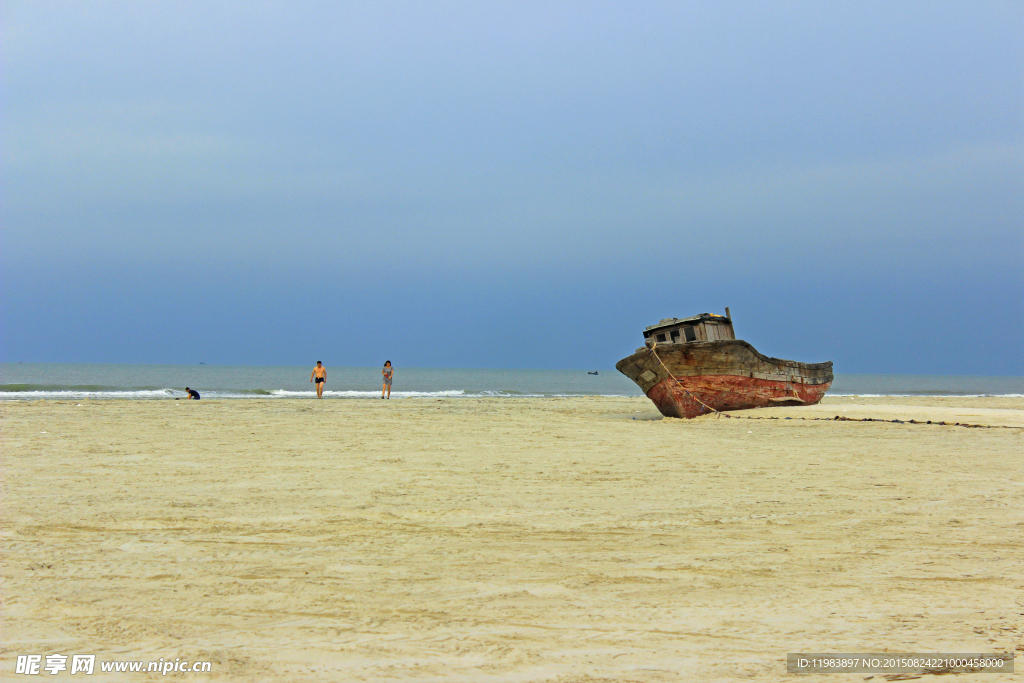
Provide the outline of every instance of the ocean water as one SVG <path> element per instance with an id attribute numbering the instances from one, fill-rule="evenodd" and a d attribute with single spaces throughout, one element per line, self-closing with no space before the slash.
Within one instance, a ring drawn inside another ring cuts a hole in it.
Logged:
<path id="1" fill-rule="evenodd" d="M 199 391 L 203 398 L 296 398 L 315 397 L 315 385 L 309 382 L 312 367 L 282 367 L 266 366 L 46 364 L 0 363 L 0 399 L 120 398 L 151 399 L 185 396 L 185 385 Z M 591 376 L 584 370 L 520 370 L 406 368 L 396 366 L 391 398 L 516 396 L 528 397 L 588 395 L 641 395 L 636 385 L 615 370 Z M 381 368 L 328 367 L 324 398 L 372 398 L 381 395 Z"/>
<path id="2" fill-rule="evenodd" d="M 0 363 L 0 400 L 69 399 L 160 399 L 185 397 L 184 386 L 198 390 L 204 399 L 236 399 L 315 398 L 315 386 L 308 381 L 313 367 L 168 365 L 62 364 Z M 613 369 L 600 371 L 592 376 L 584 370 L 526 370 L 407 368 L 396 366 L 392 398 L 550 397 L 595 395 L 608 396 L 642 396 L 637 385 Z M 1024 396 L 1024 377 L 997 377 L 837 374 L 829 395 L 960 396 Z M 380 395 L 380 368 L 329 367 L 324 397 L 338 399 L 374 398 Z"/>

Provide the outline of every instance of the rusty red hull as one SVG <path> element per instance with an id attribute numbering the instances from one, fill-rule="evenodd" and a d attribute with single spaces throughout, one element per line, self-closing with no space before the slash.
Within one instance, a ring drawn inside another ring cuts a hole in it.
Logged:
<path id="1" fill-rule="evenodd" d="M 706 375 L 677 380 L 669 378 L 658 383 L 646 394 L 666 417 L 691 418 L 710 413 L 709 407 L 719 411 L 726 411 L 774 406 L 815 404 L 819 402 L 831 384 L 811 385 L 726 375 Z"/>
<path id="2" fill-rule="evenodd" d="M 832 363 L 806 363 L 767 357 L 742 340 L 720 340 L 714 341 L 657 344 L 639 349 L 631 356 L 622 360 L 616 365 L 617 369 L 634 381 L 655 404 L 663 415 L 670 417 L 691 418 L 711 412 L 789 405 L 805 405 L 818 403 L 829 388 L 833 379 Z"/>

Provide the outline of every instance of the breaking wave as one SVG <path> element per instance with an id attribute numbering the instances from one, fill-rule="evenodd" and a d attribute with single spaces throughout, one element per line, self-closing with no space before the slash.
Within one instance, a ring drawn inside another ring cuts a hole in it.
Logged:
<path id="1" fill-rule="evenodd" d="M 69 387 L 32 388 L 0 384 L 0 400 L 58 400 L 113 399 L 146 400 L 185 398 L 187 394 L 183 390 L 167 388 L 148 389 L 128 389 Z M 392 391 L 391 399 L 420 398 L 547 398 L 589 395 L 594 394 L 542 393 L 525 393 L 513 391 L 492 391 L 470 392 L 462 390 L 442 390 L 438 391 Z M 317 397 L 315 390 L 252 389 L 248 390 L 201 390 L 203 399 L 304 399 Z M 379 398 L 381 391 L 339 390 L 326 390 L 322 393 L 325 399 L 368 399 Z"/>

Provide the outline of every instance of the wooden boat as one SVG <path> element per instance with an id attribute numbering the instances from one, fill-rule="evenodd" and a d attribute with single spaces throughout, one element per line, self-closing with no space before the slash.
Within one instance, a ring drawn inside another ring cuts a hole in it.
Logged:
<path id="1" fill-rule="evenodd" d="M 819 402 L 833 381 L 832 362 L 810 364 L 764 356 L 747 342 L 735 339 L 732 322 L 727 309 L 725 317 L 706 313 L 683 319 L 664 319 L 644 330 L 645 346 L 616 364 L 616 368 L 636 383 L 666 417 L 692 418 L 707 413 L 773 406 L 814 404 Z"/>

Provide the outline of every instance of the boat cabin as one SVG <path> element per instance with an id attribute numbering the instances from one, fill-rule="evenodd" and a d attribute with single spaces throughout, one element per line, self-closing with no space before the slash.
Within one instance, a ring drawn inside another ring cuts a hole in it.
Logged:
<path id="1" fill-rule="evenodd" d="M 682 343 L 698 341 L 734 340 L 735 336 L 731 319 L 727 316 L 704 313 L 698 315 L 682 319 L 675 318 L 663 319 L 655 325 L 647 327 L 644 331 L 645 344 L 650 345 L 655 342 L 660 343 Z"/>

